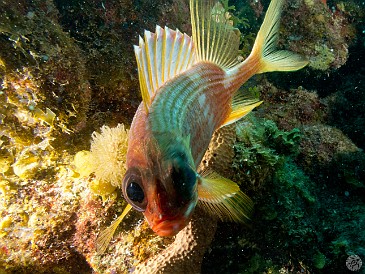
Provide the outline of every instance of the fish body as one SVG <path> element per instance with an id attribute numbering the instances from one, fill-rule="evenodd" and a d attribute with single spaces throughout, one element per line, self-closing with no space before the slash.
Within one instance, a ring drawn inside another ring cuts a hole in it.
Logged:
<path id="1" fill-rule="evenodd" d="M 242 82 L 242 78 L 238 75 L 230 76 L 221 68 L 213 63 L 202 61 L 194 65 L 189 69 L 170 80 L 158 89 L 147 114 L 143 104 L 141 104 L 134 118 L 130 131 L 130 141 L 127 156 L 127 167 L 132 170 L 132 175 L 136 172 L 141 174 L 144 191 L 147 203 L 144 213 L 154 231 L 161 236 L 169 236 L 174 235 L 186 225 L 198 200 L 196 171 L 207 149 L 214 131 L 222 125 L 231 112 L 232 97 Z M 138 167 L 138 172 L 132 167 Z"/>
<path id="2" fill-rule="evenodd" d="M 197 189 L 197 176 L 196 171 L 205 153 L 214 132 L 228 116 L 230 111 L 230 98 L 225 94 L 227 90 L 224 86 L 225 72 L 213 63 L 201 62 L 172 79 L 158 90 L 147 114 L 143 103 L 139 106 L 131 126 L 127 157 L 127 167 L 132 169 L 132 174 L 139 173 L 142 178 L 144 192 L 148 201 L 144 213 L 154 231 L 161 236 L 174 235 L 186 225 L 198 200 Z M 133 167 L 139 167 L 137 172 Z"/>
<path id="3" fill-rule="evenodd" d="M 306 65 L 307 61 L 297 54 L 276 49 L 278 37 L 279 21 L 284 0 L 272 0 L 250 55 L 241 63 L 238 57 L 240 35 L 237 29 L 233 28 L 228 14 L 218 0 L 190 0 L 192 28 L 192 37 L 170 29 L 157 26 L 155 33 L 145 31 L 144 39 L 140 38 L 139 45 L 135 47 L 141 91 L 143 100 L 135 114 L 130 130 L 127 157 L 127 170 L 122 183 L 123 195 L 131 206 L 143 213 L 154 232 L 161 236 L 173 236 L 186 226 L 190 219 L 195 207 L 198 203 L 210 213 L 214 214 L 224 220 L 231 220 L 243 223 L 249 221 L 253 206 L 252 201 L 239 189 L 238 185 L 210 170 L 200 174 L 198 168 L 215 130 L 240 119 L 261 103 L 257 98 L 236 91 L 254 74 L 272 71 L 287 71 L 298 70 Z"/>

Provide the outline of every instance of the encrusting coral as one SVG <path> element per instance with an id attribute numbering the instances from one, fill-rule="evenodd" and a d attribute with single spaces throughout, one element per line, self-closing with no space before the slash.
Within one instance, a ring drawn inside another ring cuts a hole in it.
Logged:
<path id="1" fill-rule="evenodd" d="M 285 27 L 285 32 L 282 37 L 289 48 L 295 51 L 300 52 L 309 58 L 309 67 L 318 71 L 326 71 L 340 68 L 341 66 L 345 64 L 348 58 L 349 47 L 355 36 L 355 29 L 352 23 L 352 15 L 348 13 L 348 7 L 337 5 L 333 10 L 320 0 L 294 0 L 288 2 L 288 6 L 284 15 L 283 20 Z"/>
<path id="2" fill-rule="evenodd" d="M 75 251 L 72 241 L 72 236 L 74 232 L 75 214 L 79 205 L 79 198 L 84 189 L 84 182 L 72 179 L 73 172 L 67 167 L 70 160 L 69 156 L 63 155 L 63 159 L 59 158 L 55 161 L 48 159 L 53 167 L 46 170 L 56 175 L 44 176 L 37 175 L 38 179 L 21 179 L 15 175 L 7 174 L 2 174 L 1 178 L 0 199 L 1 229 L 0 248 L 0 269 L 5 269 L 10 272 L 18 271 L 26 273 L 51 273 L 58 269 L 73 273 L 87 273 L 90 268 L 80 255 Z"/>
<path id="3" fill-rule="evenodd" d="M 2 12 L 0 16 L 0 58 L 3 65 L 4 75 L 3 87 L 7 96 L 11 97 L 14 106 L 32 114 L 53 112 L 55 125 L 54 136 L 79 130 L 85 125 L 86 115 L 91 96 L 88 79 L 86 75 L 85 60 L 83 54 L 69 34 L 63 31 L 61 26 L 57 22 L 57 9 L 52 1 L 34 1 L 30 3 L 21 3 L 17 5 L 10 1 L 3 1 L 1 5 Z"/>
<path id="4" fill-rule="evenodd" d="M 145 262 L 140 263 L 135 269 L 134 273 L 146 274 L 155 273 L 201 273 L 201 264 L 205 251 L 209 246 L 214 236 L 216 228 L 216 220 L 210 217 L 199 208 L 197 208 L 192 219 L 189 223 L 176 237 L 174 241 L 162 251 Z"/>

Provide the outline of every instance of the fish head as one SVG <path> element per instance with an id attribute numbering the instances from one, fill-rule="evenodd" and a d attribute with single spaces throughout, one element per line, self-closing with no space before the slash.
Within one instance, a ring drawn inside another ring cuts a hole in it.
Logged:
<path id="1" fill-rule="evenodd" d="M 127 170 L 123 182 L 123 194 L 127 201 L 138 211 L 142 211 L 150 226 L 155 233 L 160 236 L 174 236 L 187 225 L 190 219 L 198 200 L 197 187 L 197 174 L 193 169 L 186 153 L 180 151 L 176 151 L 167 157 L 150 157 L 149 167 L 132 167 Z"/>

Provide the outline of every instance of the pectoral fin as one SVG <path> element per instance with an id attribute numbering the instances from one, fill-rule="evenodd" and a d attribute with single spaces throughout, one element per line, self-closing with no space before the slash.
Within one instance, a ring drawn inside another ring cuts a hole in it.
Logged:
<path id="1" fill-rule="evenodd" d="M 199 178 L 198 189 L 199 203 L 209 214 L 216 215 L 223 220 L 229 220 L 242 223 L 246 223 L 249 221 L 253 211 L 253 202 L 247 195 L 240 191 L 239 187 L 236 183 L 213 172 L 207 172 Z"/>
<path id="2" fill-rule="evenodd" d="M 116 229 L 124 218 L 128 213 L 131 209 L 132 207 L 129 203 L 125 208 L 121 215 L 114 221 L 113 221 L 111 225 L 104 230 L 100 232 L 96 240 L 96 249 L 98 254 L 100 254 L 104 253 L 107 247 L 113 236 Z"/>

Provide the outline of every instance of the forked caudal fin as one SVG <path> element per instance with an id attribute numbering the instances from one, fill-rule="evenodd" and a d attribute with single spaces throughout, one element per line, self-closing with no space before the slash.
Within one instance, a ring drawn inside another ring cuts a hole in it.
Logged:
<path id="1" fill-rule="evenodd" d="M 260 65 L 257 73 L 261 73 L 273 71 L 294 71 L 302 68 L 307 65 L 308 61 L 302 56 L 286 50 L 277 50 L 277 46 L 278 42 L 280 21 L 283 5 L 285 0 L 272 0 L 270 4 L 256 39 L 250 56 L 254 56 L 260 58 Z"/>

